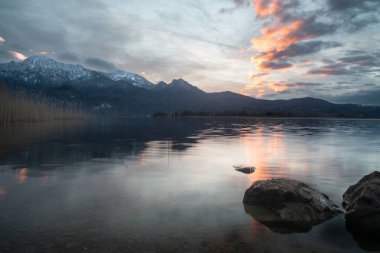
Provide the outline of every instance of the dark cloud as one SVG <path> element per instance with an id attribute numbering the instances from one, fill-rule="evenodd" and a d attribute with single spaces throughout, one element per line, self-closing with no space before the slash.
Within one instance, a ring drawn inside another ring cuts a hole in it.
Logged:
<path id="1" fill-rule="evenodd" d="M 328 5 L 331 10 L 336 11 L 344 11 L 352 9 L 368 10 L 372 10 L 377 7 L 380 6 L 380 4 L 379 0 L 327 0 Z"/>
<path id="2" fill-rule="evenodd" d="M 315 83 L 295 82 L 295 83 L 287 85 L 295 87 L 294 89 L 288 89 L 273 93 L 266 94 L 264 98 L 270 99 L 274 99 L 289 98 L 310 96 L 323 99 L 334 103 L 347 104 L 347 103 L 365 105 L 380 106 L 380 88 L 378 85 L 370 83 L 362 84 L 342 83 L 341 84 L 331 83 Z M 344 93 L 340 93 L 345 89 L 349 89 L 352 91 Z M 328 94 L 333 94 L 338 92 L 340 94 L 334 95 L 325 95 Z M 312 85 L 313 89 L 309 89 Z"/>
<path id="3" fill-rule="evenodd" d="M 364 84 L 363 87 L 376 87 L 376 84 L 372 83 L 366 83 L 368 84 Z"/>
<path id="4" fill-rule="evenodd" d="M 234 5 L 234 7 L 226 8 L 222 8 L 218 11 L 221 13 L 231 13 L 240 8 L 247 7 L 249 7 L 251 2 L 250 0 L 232 0 L 232 2 Z"/>
<path id="5" fill-rule="evenodd" d="M 335 22 L 340 24 L 341 28 L 350 31 L 355 31 L 360 30 L 372 24 L 380 22 L 379 12 L 378 11 L 380 8 L 380 0 L 327 0 L 329 10 L 329 14 L 335 18 Z"/>
<path id="6" fill-rule="evenodd" d="M 375 88 L 363 90 L 365 89 L 363 89 L 353 92 L 346 93 L 341 95 L 333 96 L 326 96 L 325 98 L 334 102 L 339 103 L 353 103 L 357 104 L 366 105 L 380 106 L 380 87 L 375 87 Z"/>
<path id="7" fill-rule="evenodd" d="M 376 67 L 380 67 L 380 58 L 375 55 L 358 55 L 356 56 L 351 56 L 339 58 L 340 62 L 347 64 L 355 64 L 363 66 Z"/>
<path id="8" fill-rule="evenodd" d="M 11 43 L 6 45 L 9 50 L 18 51 L 25 51 L 23 52 L 28 51 L 26 50 L 28 49 L 23 46 L 17 43 Z"/>
<path id="9" fill-rule="evenodd" d="M 367 52 L 363 50 L 360 50 L 350 49 L 345 51 L 346 55 L 353 55 L 362 54 L 366 54 Z"/>
<path id="10" fill-rule="evenodd" d="M 187 39 L 193 41 L 197 41 L 201 42 L 218 46 L 222 47 L 231 48 L 237 48 L 234 46 L 229 44 L 223 43 L 216 41 L 211 40 L 197 36 L 195 36 L 179 32 L 175 31 L 169 31 L 163 28 L 159 28 L 161 29 L 155 29 L 156 31 L 158 30 L 165 33 L 175 36 Z"/>
<path id="11" fill-rule="evenodd" d="M 327 64 L 321 67 L 317 68 L 310 69 L 306 74 L 317 75 L 356 75 L 354 76 L 362 75 L 368 73 L 380 71 L 380 58 L 378 51 L 371 54 L 359 55 L 353 55 L 349 53 L 349 55 L 344 57 L 339 58 L 336 62 L 322 61 Z"/>
<path id="12" fill-rule="evenodd" d="M 317 87 L 326 85 L 325 83 L 315 82 L 295 82 L 295 86 L 296 85 L 299 87 Z"/>
<path id="13" fill-rule="evenodd" d="M 329 64 L 331 65 L 326 65 L 322 67 L 310 69 L 307 73 L 307 74 L 312 75 L 320 75 L 324 76 L 337 75 L 348 75 L 353 73 L 347 69 L 346 68 L 344 65 L 340 64 Z"/>
<path id="14" fill-rule="evenodd" d="M 330 48 L 339 47 L 343 44 L 336 42 L 314 41 L 310 41 L 308 42 L 303 42 L 296 44 L 294 44 L 283 50 L 274 54 L 273 59 L 278 59 L 294 57 L 306 55 L 319 52 L 321 50 Z"/>
<path id="15" fill-rule="evenodd" d="M 79 60 L 79 59 L 75 54 L 68 52 L 64 53 L 59 54 L 57 58 L 60 60 L 70 62 L 78 62 Z"/>
<path id="16" fill-rule="evenodd" d="M 98 58 L 94 58 L 90 57 L 85 60 L 85 64 L 90 67 L 94 68 L 98 70 L 107 71 L 112 71 L 117 69 L 117 67 L 113 64 L 104 60 Z"/>
<path id="17" fill-rule="evenodd" d="M 0 50 L 0 62 L 7 62 L 11 60 L 12 58 L 8 51 L 2 50 Z"/>
<path id="18" fill-rule="evenodd" d="M 333 60 L 324 58 L 325 59 L 323 59 L 320 61 L 326 64 L 335 64 L 335 61 Z"/>
<path id="19" fill-rule="evenodd" d="M 318 14 L 313 14 L 315 15 L 307 16 L 300 16 L 300 18 L 304 20 L 304 25 L 302 30 L 298 31 L 299 33 L 304 34 L 304 37 L 309 38 L 314 38 L 333 33 L 337 31 L 338 29 L 338 25 L 334 23 L 330 23 L 326 22 L 318 21 Z"/>
<path id="20" fill-rule="evenodd" d="M 267 61 L 259 64 L 259 69 L 262 70 L 266 71 L 270 70 L 285 69 L 292 67 L 292 64 L 288 62 L 284 61 L 277 61 L 269 62 L 271 61 Z"/>

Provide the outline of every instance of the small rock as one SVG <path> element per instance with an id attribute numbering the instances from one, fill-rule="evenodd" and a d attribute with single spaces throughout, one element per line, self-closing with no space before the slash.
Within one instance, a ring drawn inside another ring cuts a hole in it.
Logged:
<path id="1" fill-rule="evenodd" d="M 232 167 L 236 168 L 235 169 L 235 170 L 246 174 L 250 174 L 255 172 L 255 167 L 251 166 L 236 165 Z"/>
<path id="2" fill-rule="evenodd" d="M 354 185 L 350 186 L 343 196 L 343 206 L 346 211 L 345 217 L 348 230 L 357 230 L 367 232 L 371 234 L 380 235 L 380 172 L 376 171 L 370 174 L 363 177 L 359 182 Z"/>
<path id="3" fill-rule="evenodd" d="M 294 180 L 282 178 L 268 180 L 256 181 L 251 187 L 246 190 L 243 201 L 245 205 L 245 210 L 256 219 L 276 232 L 286 233 L 293 232 L 305 232 L 311 229 L 315 225 L 320 224 L 342 212 L 336 204 L 325 195 L 313 189 L 305 183 Z"/>

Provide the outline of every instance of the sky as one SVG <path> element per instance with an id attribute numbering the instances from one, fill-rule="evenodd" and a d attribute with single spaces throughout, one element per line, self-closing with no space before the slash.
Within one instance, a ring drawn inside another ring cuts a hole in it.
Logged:
<path id="1" fill-rule="evenodd" d="M 137 73 L 155 83 L 161 81 L 169 82 L 173 79 L 182 78 L 208 92 L 213 92 L 229 90 L 253 97 L 267 99 L 284 99 L 311 96 L 339 103 L 356 103 L 380 106 L 380 0 L 164 0 L 64 0 L 0 0 L 0 62 L 19 61 L 31 55 L 43 55 L 65 63 L 78 63 L 89 68 L 107 72 L 120 69 Z"/>

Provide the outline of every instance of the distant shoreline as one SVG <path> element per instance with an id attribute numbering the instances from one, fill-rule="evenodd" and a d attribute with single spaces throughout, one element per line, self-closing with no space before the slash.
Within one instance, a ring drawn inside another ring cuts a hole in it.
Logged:
<path id="1" fill-rule="evenodd" d="M 325 117 L 327 116 L 321 117 L 312 116 L 308 117 L 306 116 L 302 117 L 276 116 L 216 116 L 198 116 L 192 115 L 194 116 L 173 116 L 175 117 L 167 116 L 159 116 L 157 117 L 151 116 L 151 118 L 155 118 L 159 119 L 160 118 L 164 119 L 187 118 L 233 118 L 254 119 L 295 119 L 299 120 L 310 119 L 334 120 L 380 120 L 380 118 L 370 118 L 362 117 L 364 118 L 354 117 Z M 141 117 L 139 116 L 133 116 L 129 117 L 127 116 L 122 118 Z M 143 117 L 145 116 L 140 116 Z"/>

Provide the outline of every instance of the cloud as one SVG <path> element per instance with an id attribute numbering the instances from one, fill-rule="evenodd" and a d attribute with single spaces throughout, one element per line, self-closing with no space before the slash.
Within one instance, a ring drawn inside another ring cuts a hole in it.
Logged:
<path id="1" fill-rule="evenodd" d="M 219 13 L 231 13 L 240 8 L 247 7 L 249 7 L 251 2 L 250 0 L 233 0 L 231 1 L 234 5 L 235 6 L 228 8 L 221 8 L 219 11 Z"/>
<path id="2" fill-rule="evenodd" d="M 254 5 L 257 17 L 260 19 L 269 19 L 270 22 L 264 24 L 260 31 L 261 35 L 252 39 L 252 48 L 259 52 L 250 59 L 254 62 L 258 70 L 282 69 L 291 67 L 293 65 L 286 60 L 289 58 L 314 53 L 323 49 L 340 46 L 340 43 L 317 41 L 308 41 L 310 40 L 336 31 L 337 27 L 334 25 L 317 21 L 317 17 L 315 13 L 299 13 L 295 10 L 301 6 L 298 0 L 254 0 Z"/>
<path id="3" fill-rule="evenodd" d="M 324 60 L 323 62 L 327 64 L 320 67 L 311 69 L 306 74 L 315 75 L 329 76 L 334 75 L 357 75 L 355 76 L 362 75 L 368 73 L 376 72 L 380 71 L 380 53 L 375 52 L 371 54 L 353 55 L 349 51 L 349 55 L 344 57 L 339 58 L 335 61 Z"/>
<path id="4" fill-rule="evenodd" d="M 354 64 L 364 66 L 374 67 L 379 66 L 380 68 L 380 62 L 379 55 L 373 54 L 375 55 L 361 55 L 351 56 L 339 58 L 339 59 L 341 63 L 350 64 Z"/>
<path id="5" fill-rule="evenodd" d="M 253 0 L 255 12 L 258 19 L 267 21 L 263 25 L 260 31 L 260 36 L 257 36 L 252 39 L 252 48 L 258 52 L 251 59 L 258 71 L 266 71 L 273 70 L 270 74 L 275 74 L 274 70 L 288 69 L 294 65 L 292 58 L 314 54 L 331 48 L 342 47 L 343 43 L 331 41 L 315 40 L 317 38 L 328 35 L 333 35 L 343 30 L 350 31 L 357 31 L 362 29 L 372 23 L 378 22 L 379 14 L 375 11 L 380 8 L 380 0 L 366 0 L 362 1 L 352 0 L 327 0 L 327 8 L 321 5 L 317 5 L 305 12 L 301 1 L 297 0 Z M 346 75 L 363 72 L 365 73 L 375 71 L 371 68 L 380 62 L 366 57 L 362 58 L 358 56 L 348 56 L 335 61 L 328 59 L 323 59 L 325 65 L 308 70 L 306 74 L 315 75 Z M 360 50 L 352 50 L 353 54 L 360 54 Z M 308 67 L 303 64 L 302 67 Z"/>
<path id="6" fill-rule="evenodd" d="M 245 7 L 249 6 L 251 1 L 249 0 L 233 0 L 233 1 L 237 7 Z"/>
<path id="7" fill-rule="evenodd" d="M 246 85 L 243 93 L 247 95 L 251 95 L 255 97 L 262 97 L 268 94 L 276 93 L 280 93 L 290 89 L 294 89 L 302 87 L 298 84 L 291 84 L 282 82 L 264 81 L 259 81 Z"/>
<path id="8" fill-rule="evenodd" d="M 117 69 L 117 67 L 113 64 L 104 60 L 98 58 L 94 58 L 90 57 L 85 60 L 85 64 L 89 66 L 90 67 L 94 68 L 98 70 L 107 71 L 112 71 Z"/>
<path id="9" fill-rule="evenodd" d="M 281 0 L 270 0 L 272 1 L 264 0 L 254 0 L 254 7 L 257 17 L 261 18 L 265 18 L 269 16 L 277 16 L 281 15 L 281 11 L 285 9 Z"/>
<path id="10" fill-rule="evenodd" d="M 380 22 L 378 11 L 380 8 L 380 0 L 327 0 L 328 7 L 331 12 L 330 14 L 335 16 L 335 21 L 343 28 L 350 31 L 355 31 L 360 30 L 372 24 Z"/>
<path id="11" fill-rule="evenodd" d="M 27 59 L 27 55 L 26 57 L 24 54 L 14 51 L 10 51 L 8 52 L 12 55 L 11 56 L 17 59 L 22 61 L 26 59 Z"/>
<path id="12" fill-rule="evenodd" d="M 349 0 L 335 2 L 328 0 L 317 1 L 305 0 L 230 0 L 186 1 L 168 0 L 164 3 L 154 0 L 131 0 L 127 2 L 118 0 L 66 0 L 63 4 L 56 1 L 22 0 L 0 1 L 0 35 L 7 40 L 0 47 L 6 57 L 0 56 L 0 61 L 4 62 L 12 59 L 7 51 L 13 51 L 28 54 L 49 51 L 49 57 L 65 62 L 86 64 L 86 58 L 95 58 L 105 60 L 106 64 L 90 62 L 92 68 L 107 71 L 115 67 L 138 73 L 145 72 L 151 81 L 157 82 L 161 80 L 168 81 L 174 78 L 181 77 L 209 91 L 226 90 L 241 91 L 247 83 L 258 81 L 293 84 L 300 82 L 329 82 L 332 86 L 323 86 L 325 95 L 335 91 L 336 81 L 369 83 L 378 81 L 376 67 L 364 66 L 372 64 L 370 59 L 364 60 L 359 58 L 351 59 L 346 57 L 369 55 L 376 57 L 372 52 L 362 52 L 371 48 L 378 50 L 380 39 L 376 24 L 370 27 L 379 15 L 378 8 L 372 8 L 377 1 Z M 311 93 L 318 90 L 320 86 L 306 86 L 302 88 L 293 88 L 280 93 L 278 97 Z M 329 76 L 303 75 L 309 70 L 320 71 L 324 67 L 330 67 Z M 251 46 L 251 40 L 257 38 L 261 50 L 252 47 L 255 51 L 244 50 Z M 255 65 L 249 63 L 249 57 L 267 57 L 262 62 L 252 59 Z M 354 28 L 353 21 L 359 33 L 346 33 Z M 344 44 L 339 48 L 333 45 L 335 40 Z M 223 8 L 227 10 L 224 14 L 217 12 Z M 368 28 L 360 30 L 359 24 Z M 356 64 L 360 60 L 364 65 Z M 85 7 L 87 11 L 80 11 Z M 260 67 L 265 70 L 254 69 Z"/>
<path id="13" fill-rule="evenodd" d="M 325 41 L 309 41 L 305 42 L 299 42 L 301 43 L 291 45 L 284 49 L 285 50 L 277 51 L 275 50 L 262 53 L 259 54 L 254 57 L 254 60 L 263 61 L 271 61 L 276 60 L 301 56 L 316 53 L 322 50 L 342 46 L 342 44 L 337 42 Z"/>
<path id="14" fill-rule="evenodd" d="M 79 60 L 79 59 L 75 54 L 68 52 L 64 52 L 66 53 L 62 53 L 58 55 L 58 59 L 63 61 L 72 62 L 78 62 Z"/>
<path id="15" fill-rule="evenodd" d="M 6 59 L 8 59 L 10 57 L 10 53 L 8 51 L 0 50 L 0 58 L 1 60 Z"/>
<path id="16" fill-rule="evenodd" d="M 269 72 L 261 72 L 263 73 L 259 73 L 251 75 L 250 79 L 253 80 L 258 79 L 262 77 L 268 76 L 269 74 Z"/>
<path id="17" fill-rule="evenodd" d="M 291 68 L 293 66 L 291 63 L 284 61 L 264 61 L 259 64 L 258 64 L 257 68 L 261 71 L 265 71 L 276 70 L 282 69 L 282 70 Z"/>
<path id="18" fill-rule="evenodd" d="M 316 68 L 311 69 L 307 71 L 307 74 L 312 75 L 330 76 L 331 75 L 344 75 L 353 74 L 347 69 L 346 69 L 344 65 L 340 64 L 329 64 L 331 65 L 326 65 L 322 67 Z"/>
<path id="19" fill-rule="evenodd" d="M 5 39 L 4 38 L 0 36 L 0 45 L 4 43 L 5 41 Z"/>
<path id="20" fill-rule="evenodd" d="M 380 6 L 380 2 L 377 0 L 359 0 L 361 1 L 355 0 L 328 0 L 327 2 L 330 9 L 334 11 L 346 11 L 350 9 L 369 10 L 374 10 L 373 8 Z"/>
<path id="21" fill-rule="evenodd" d="M 380 106 L 380 87 L 376 86 L 369 89 L 361 89 L 357 91 L 353 91 L 344 93 L 339 95 L 331 96 L 324 96 L 325 99 L 332 101 L 336 103 L 354 103 L 363 105 L 367 105 Z"/>

